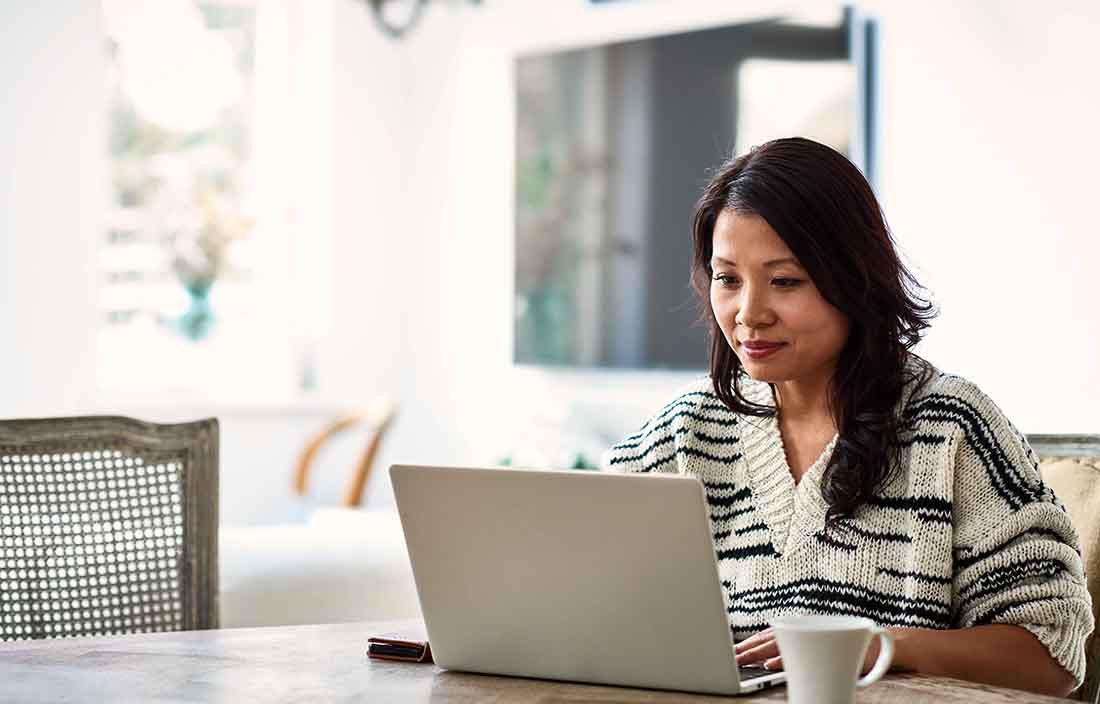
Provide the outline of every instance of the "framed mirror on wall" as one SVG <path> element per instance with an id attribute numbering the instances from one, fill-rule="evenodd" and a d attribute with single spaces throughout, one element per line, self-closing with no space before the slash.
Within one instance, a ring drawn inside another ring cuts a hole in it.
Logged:
<path id="1" fill-rule="evenodd" d="M 827 143 L 853 159 L 875 186 L 877 174 L 877 27 L 874 20 L 846 7 L 833 25 L 814 24 L 787 17 L 770 17 L 746 23 L 570 50 L 520 56 L 516 63 L 514 363 L 571 368 L 705 370 L 709 343 L 690 284 L 692 209 L 709 172 L 724 157 L 776 137 L 799 135 Z"/>

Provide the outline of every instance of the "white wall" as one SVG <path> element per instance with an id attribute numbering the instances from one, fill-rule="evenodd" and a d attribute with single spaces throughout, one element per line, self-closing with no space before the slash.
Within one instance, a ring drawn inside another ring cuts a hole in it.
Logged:
<path id="1" fill-rule="evenodd" d="M 895 234 L 944 310 L 920 351 L 947 370 L 972 377 L 1028 432 L 1100 432 L 1100 284 L 1094 270 L 1100 249 L 1100 228 L 1089 204 L 1100 147 L 1100 80 L 1096 79 L 1100 50 L 1090 31 L 1100 24 L 1100 6 L 1089 1 L 1038 6 L 1030 3 L 942 3 L 868 3 L 881 19 L 883 104 L 882 199 Z M 506 67 L 514 50 L 571 42 L 578 26 L 590 37 L 640 33 L 669 24 L 656 10 L 664 3 L 625 3 L 612 8 L 521 12 L 543 5 L 533 2 L 477 9 L 466 50 L 471 97 L 440 116 L 440 129 L 455 122 L 469 125 L 456 144 L 469 171 L 450 181 L 459 205 L 474 200 L 504 207 L 474 210 L 459 231 L 478 234 L 475 246 L 464 246 L 450 238 L 442 244 L 450 257 L 464 257 L 443 281 L 466 295 L 451 298 L 447 319 L 457 331 L 470 329 L 460 310 L 473 309 L 486 313 L 474 322 L 476 337 L 492 342 L 492 354 L 466 353 L 460 366 L 481 378 L 508 378 L 507 350 L 510 235 L 510 86 Z M 475 286 L 457 284 L 486 259 L 486 251 L 493 255 Z M 681 19 L 694 8 L 714 9 L 716 3 L 678 3 Z M 726 18 L 743 19 L 748 12 L 742 4 Z M 830 6 L 814 2 L 815 13 Z"/>
<path id="2" fill-rule="evenodd" d="M 1093 214 L 1100 154 L 1100 44 L 1096 41 L 1100 4 L 1092 2 L 1028 3 L 894 3 L 883 9 L 885 109 L 883 204 L 895 233 L 942 304 L 942 314 L 920 350 L 933 361 L 978 383 L 1025 432 L 1100 432 L 1100 285 L 1095 264 L 1100 256 L 1100 223 Z"/>
<path id="3" fill-rule="evenodd" d="M 1100 287 L 1094 274 L 1100 231 L 1089 204 L 1100 147 L 1100 81 L 1095 80 L 1100 54 L 1089 32 L 1100 23 L 1100 6 L 1085 1 L 1040 7 L 1027 3 L 867 3 L 882 22 L 883 138 L 882 199 L 897 238 L 944 311 L 919 351 L 946 370 L 968 376 L 984 388 L 1025 432 L 1100 432 L 1100 318 L 1095 313 Z M 668 392 L 682 378 L 650 375 L 572 375 L 516 371 L 509 365 L 511 268 L 512 100 L 509 68 L 515 52 L 623 37 L 739 19 L 776 4 L 680 3 L 634 3 L 592 8 L 579 3 L 553 7 L 535 1 L 491 4 L 459 11 L 433 7 L 408 47 L 417 54 L 415 80 L 429 84 L 421 103 L 436 118 L 420 127 L 420 138 L 435 142 L 448 133 L 441 164 L 413 161 L 412 182 L 449 172 L 439 205 L 425 218 L 442 226 L 424 229 L 421 241 L 439 251 L 441 278 L 429 280 L 438 302 L 422 311 L 433 320 L 440 317 L 448 354 L 419 360 L 417 374 L 445 374 L 446 388 L 431 387 L 431 397 L 459 404 L 462 412 L 452 416 L 460 442 L 452 461 L 483 459 L 512 442 L 502 432 L 525 425 L 507 405 L 522 392 L 530 392 L 529 410 L 613 435 L 640 421 L 639 407 Z M 447 41 L 460 34 L 457 73 L 447 68 Z M 810 3 L 815 16 L 828 16 L 838 5 Z M 445 110 L 435 89 L 458 95 Z"/>
<path id="4" fill-rule="evenodd" d="M 82 0 L 60 0 L 48 3 L 9 0 L 0 4 L 0 46 L 5 47 L 0 76 L 3 97 L 0 106 L 0 415 L 59 415 L 75 410 L 93 382 L 95 315 L 92 246 L 101 239 L 104 220 L 106 132 L 106 76 L 98 25 L 98 4 Z"/>
<path id="5" fill-rule="evenodd" d="M 318 347 L 318 389 L 307 405 L 315 410 L 195 409 L 223 416 L 223 516 L 253 522 L 287 501 L 285 491 L 294 452 L 329 411 L 358 402 L 381 390 L 397 396 L 401 412 L 378 462 L 483 463 L 525 446 L 553 463 L 562 447 L 591 450 L 631 429 L 682 381 L 684 375 L 553 374 L 511 367 L 512 61 L 517 52 L 701 27 L 782 11 L 781 3 L 668 0 L 590 6 L 584 1 L 432 2 L 420 27 L 402 43 L 380 36 L 360 1 L 330 0 L 333 42 L 332 195 L 334 295 L 333 329 Z M 1025 432 L 1100 432 L 1100 323 L 1094 311 L 1100 290 L 1094 271 L 1100 231 L 1091 209 L 1100 154 L 1100 45 L 1089 32 L 1100 23 L 1100 6 L 1093 2 L 901 3 L 877 0 L 863 4 L 882 19 L 883 98 L 882 199 L 895 234 L 944 309 L 921 351 L 943 368 L 975 379 Z M 101 157 L 104 95 L 96 3 L 79 0 L 45 3 L 22 0 L 0 4 L 0 36 L 7 48 L 0 76 L 6 94 L 0 114 L 0 261 L 3 268 L 0 331 L 0 415 L 56 414 L 89 406 L 92 244 L 99 238 L 105 167 Z M 318 484 L 318 501 L 337 496 L 357 447 L 351 438 L 331 453 Z M 799 14 L 833 18 L 840 6 L 816 1 L 799 5 Z M 371 488 L 373 502 L 389 501 L 388 483 L 379 480 Z"/>

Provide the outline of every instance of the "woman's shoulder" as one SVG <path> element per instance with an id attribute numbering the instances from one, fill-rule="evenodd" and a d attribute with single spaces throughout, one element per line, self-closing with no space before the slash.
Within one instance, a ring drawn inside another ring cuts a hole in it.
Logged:
<path id="1" fill-rule="evenodd" d="M 1023 434 L 988 395 L 974 382 L 960 375 L 942 372 L 926 362 L 924 368 L 927 373 L 922 384 L 913 392 L 902 415 L 899 440 L 902 446 L 913 448 L 906 465 L 933 485 L 942 485 L 945 475 L 956 488 L 955 511 L 965 513 L 977 511 L 1002 516 L 997 511 L 1012 512 L 1031 504 L 1052 503 L 1054 496 L 1042 481 L 1037 457 Z M 977 496 L 985 497 L 984 502 L 971 500 Z"/>
<path id="2" fill-rule="evenodd" d="M 1024 436 L 988 394 L 972 381 L 960 375 L 944 372 L 925 362 L 923 368 L 926 372 L 923 381 L 915 386 L 902 415 L 902 425 L 914 436 L 929 440 L 935 437 L 965 439 L 967 445 L 998 466 L 1008 463 L 1033 465 L 1033 458 Z"/>
<path id="3" fill-rule="evenodd" d="M 738 415 L 735 411 L 729 409 L 717 394 L 713 379 L 708 376 L 701 376 L 682 386 L 664 408 L 693 406 L 695 410 L 722 411 L 731 415 Z M 743 375 L 738 382 L 738 389 L 741 396 L 751 404 L 766 406 L 774 406 L 774 399 L 770 384 L 752 379 L 747 375 Z"/>
<path id="4" fill-rule="evenodd" d="M 713 382 L 710 376 L 706 375 L 700 375 L 693 378 L 674 391 L 669 402 L 670 404 L 685 398 L 700 399 L 704 399 L 708 398 L 714 399 L 718 398 L 715 392 Z"/>
<path id="5" fill-rule="evenodd" d="M 946 414 L 974 414 L 990 419 L 1003 419 L 1003 414 L 990 397 L 974 382 L 957 374 L 944 372 L 925 360 L 912 354 L 906 368 L 909 373 L 906 413 L 911 413 L 919 408 L 938 408 Z"/>
<path id="6" fill-rule="evenodd" d="M 688 419 L 703 413 L 733 413 L 725 405 L 716 393 L 712 379 L 708 376 L 700 376 L 685 384 L 674 392 L 671 397 L 649 420 L 648 425 L 652 425 L 656 421 L 666 420 L 672 417 Z"/>
<path id="7" fill-rule="evenodd" d="M 717 394 L 710 378 L 703 376 L 692 380 L 675 391 L 666 403 L 649 416 L 640 429 L 610 449 L 611 465 L 641 458 L 640 453 L 648 453 L 651 449 L 663 446 L 689 435 L 703 427 L 712 428 L 720 434 L 723 428 L 730 429 L 737 424 L 736 414 L 727 407 Z"/>

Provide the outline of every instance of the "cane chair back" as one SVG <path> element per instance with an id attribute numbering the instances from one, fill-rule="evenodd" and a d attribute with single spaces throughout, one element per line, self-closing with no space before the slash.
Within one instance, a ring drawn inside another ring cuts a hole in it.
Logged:
<path id="1" fill-rule="evenodd" d="M 1100 619 L 1100 436 L 1042 435 L 1028 435 L 1029 443 L 1039 456 L 1042 475 L 1045 483 L 1051 487 L 1064 505 L 1079 536 L 1086 580 L 1091 597 L 1094 619 Z M 1100 641 L 1094 632 L 1086 641 L 1086 680 L 1073 696 L 1077 699 L 1100 704 Z"/>
<path id="2" fill-rule="evenodd" d="M 164 426 L 122 417 L 100 416 L 0 421 L 0 640 L 11 640 L 217 628 L 218 422 L 213 419 Z"/>

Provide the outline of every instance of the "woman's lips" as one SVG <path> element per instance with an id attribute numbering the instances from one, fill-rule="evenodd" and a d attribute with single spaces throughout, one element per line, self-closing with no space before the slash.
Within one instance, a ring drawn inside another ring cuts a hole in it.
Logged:
<path id="1" fill-rule="evenodd" d="M 777 343 L 745 342 L 741 344 L 747 355 L 752 359 L 756 360 L 765 358 L 773 354 L 781 349 L 785 343 Z"/>

